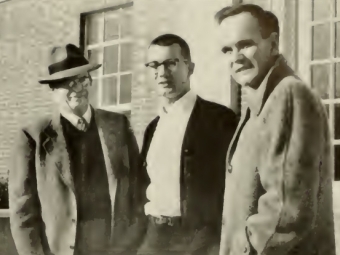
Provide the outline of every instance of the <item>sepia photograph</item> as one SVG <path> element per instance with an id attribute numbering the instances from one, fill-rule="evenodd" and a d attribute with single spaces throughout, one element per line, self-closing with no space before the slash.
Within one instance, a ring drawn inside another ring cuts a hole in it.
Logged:
<path id="1" fill-rule="evenodd" d="M 340 255 L 340 0 L 0 0 L 0 255 Z"/>

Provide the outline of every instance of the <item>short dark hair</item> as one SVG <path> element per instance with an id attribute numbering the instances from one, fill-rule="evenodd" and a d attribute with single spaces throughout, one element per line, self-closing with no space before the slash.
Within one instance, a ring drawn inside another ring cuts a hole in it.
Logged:
<path id="1" fill-rule="evenodd" d="M 181 53 L 184 58 L 190 61 L 191 61 L 191 56 L 190 49 L 187 43 L 184 39 L 177 35 L 171 34 L 166 34 L 159 36 L 152 40 L 152 41 L 149 46 L 149 48 L 153 45 L 166 46 L 170 46 L 174 44 L 178 44 L 181 48 Z"/>
<path id="2" fill-rule="evenodd" d="M 238 5 L 229 6 L 222 9 L 216 13 L 215 18 L 219 25 L 223 20 L 229 17 L 234 16 L 241 13 L 247 12 L 257 19 L 261 28 L 261 33 L 263 38 L 265 39 L 269 37 L 271 33 L 275 32 L 279 36 L 280 31 L 279 27 L 279 23 L 277 18 L 272 12 L 264 10 L 260 6 L 252 4 L 236 4 Z"/>

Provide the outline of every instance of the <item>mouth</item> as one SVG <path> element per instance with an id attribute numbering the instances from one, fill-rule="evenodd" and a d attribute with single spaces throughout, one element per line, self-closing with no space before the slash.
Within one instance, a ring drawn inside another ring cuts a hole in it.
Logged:
<path id="1" fill-rule="evenodd" d="M 247 66 L 243 66 L 239 68 L 235 71 L 235 73 L 239 73 L 245 71 L 251 70 L 253 68 L 248 66 Z"/>
<path id="2" fill-rule="evenodd" d="M 170 83 L 170 81 L 168 80 L 164 80 L 166 81 L 162 81 L 157 84 L 161 85 L 169 85 Z"/>

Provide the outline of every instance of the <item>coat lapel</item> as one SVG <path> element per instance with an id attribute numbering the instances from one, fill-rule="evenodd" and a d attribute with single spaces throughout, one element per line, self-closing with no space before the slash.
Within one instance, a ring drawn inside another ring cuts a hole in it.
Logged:
<path id="1" fill-rule="evenodd" d="M 229 173 L 233 172 L 232 171 L 232 168 L 231 161 L 234 153 L 236 149 L 237 144 L 241 133 L 245 125 L 249 119 L 250 117 L 250 111 L 248 107 L 246 111 L 246 112 L 242 117 L 241 121 L 240 121 L 238 126 L 230 143 L 227 153 L 227 160 L 226 165 Z"/>
<path id="2" fill-rule="evenodd" d="M 100 113 L 97 111 L 95 111 L 95 119 L 97 126 L 99 134 L 102 149 L 108 178 L 109 191 L 111 202 L 111 220 L 111 232 L 112 234 L 114 229 L 115 209 L 115 201 L 117 190 L 118 183 L 117 179 L 115 175 L 114 168 L 115 162 L 114 164 L 112 157 L 109 155 L 113 155 L 117 154 L 117 149 L 116 145 L 114 141 L 110 141 L 110 145 L 108 139 L 105 139 L 105 137 L 108 137 L 107 130 L 108 129 L 104 126 L 113 123 L 104 123 L 104 121 L 100 117 Z"/>
<path id="3" fill-rule="evenodd" d="M 46 151 L 47 154 L 45 163 L 48 167 L 55 168 L 59 171 L 62 178 L 67 186 L 69 186 L 75 192 L 74 183 L 70 168 L 70 161 L 66 145 L 65 137 L 64 137 L 60 121 L 60 113 L 56 111 L 53 115 L 52 120 L 49 125 L 45 128 L 43 132 L 44 138 L 42 142 L 42 145 Z"/>

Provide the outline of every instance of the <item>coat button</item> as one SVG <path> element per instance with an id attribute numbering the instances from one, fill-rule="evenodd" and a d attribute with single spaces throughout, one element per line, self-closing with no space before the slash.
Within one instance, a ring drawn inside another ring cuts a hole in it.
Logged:
<path id="1" fill-rule="evenodd" d="M 76 248 L 75 247 L 71 245 L 70 248 L 72 249 Z"/>
<path id="2" fill-rule="evenodd" d="M 244 249 L 244 253 L 245 253 L 249 250 L 248 249 L 246 246 Z"/>
<path id="3" fill-rule="evenodd" d="M 75 223 L 77 221 L 74 219 L 72 219 L 72 222 Z"/>

